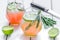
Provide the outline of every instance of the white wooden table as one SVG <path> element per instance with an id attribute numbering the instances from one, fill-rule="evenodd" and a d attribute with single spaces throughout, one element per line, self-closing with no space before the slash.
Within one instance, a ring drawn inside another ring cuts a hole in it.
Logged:
<path id="1" fill-rule="evenodd" d="M 2 27 L 9 24 L 8 23 L 8 22 L 6 18 L 6 12 L 7 2 L 8 4 L 7 0 L 0 0 L 0 40 L 5 40 L 4 35 L 2 32 Z M 25 36 L 23 36 L 23 33 L 20 27 L 18 30 L 14 31 L 12 35 L 9 37 L 8 36 L 8 40 L 30 40 L 30 38 Z M 35 38 L 32 38 L 32 40 L 50 40 L 48 33 L 48 30 L 50 29 L 44 29 L 44 27 L 42 27 L 42 29 L 39 33 Z M 38 4 L 46 7 L 47 8 L 51 8 L 51 4 L 50 0 L 34 0 L 34 2 Z M 59 14 L 60 12 L 60 7 L 59 3 L 60 5 L 60 0 L 52 0 L 53 2 L 53 10 Z M 31 3 L 32 0 L 24 0 L 24 4 L 25 8 L 26 8 L 30 6 L 29 3 Z M 58 23 L 54 26 L 57 27 L 60 31 L 60 20 L 54 17 L 54 18 L 57 22 Z M 56 38 L 56 40 L 60 40 L 60 33 Z M 47 14 L 43 12 L 41 12 L 45 15 L 46 14 L 47 15 L 49 14 Z M 49 17 L 52 17 L 50 14 Z M 27 5 L 28 5 L 28 6 L 27 7 Z"/>

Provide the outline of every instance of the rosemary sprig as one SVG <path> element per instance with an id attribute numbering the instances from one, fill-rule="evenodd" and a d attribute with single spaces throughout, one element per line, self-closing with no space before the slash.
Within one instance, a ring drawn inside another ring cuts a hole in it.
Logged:
<path id="1" fill-rule="evenodd" d="M 32 26 L 33 22 L 33 21 L 24 29 L 27 30 Z"/>
<path id="2" fill-rule="evenodd" d="M 41 18 L 44 25 L 50 27 L 50 26 L 53 27 L 56 23 L 57 22 L 52 19 L 48 18 L 44 16 L 41 17 Z"/>
<path id="3" fill-rule="evenodd" d="M 37 20 L 38 21 L 36 27 L 37 28 L 38 28 L 40 21 L 40 16 L 41 10 L 40 12 L 39 10 L 38 15 L 35 20 Z"/>
<path id="4" fill-rule="evenodd" d="M 40 16 L 37 16 L 37 22 L 38 20 L 36 27 L 37 28 L 38 28 L 40 21 Z"/>

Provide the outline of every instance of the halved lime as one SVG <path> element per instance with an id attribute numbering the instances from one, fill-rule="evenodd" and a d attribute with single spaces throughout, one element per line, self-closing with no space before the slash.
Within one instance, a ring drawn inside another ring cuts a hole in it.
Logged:
<path id="1" fill-rule="evenodd" d="M 6 35 L 10 35 L 13 31 L 14 28 L 11 26 L 4 26 L 2 29 L 3 33 Z"/>
<path id="2" fill-rule="evenodd" d="M 50 37 L 54 37 L 53 38 L 57 36 L 59 33 L 59 29 L 57 28 L 54 28 L 50 29 L 48 33 Z"/>
<path id="3" fill-rule="evenodd" d="M 32 21 L 36 19 L 37 15 L 38 14 L 31 13 L 27 13 L 26 15 L 25 13 L 23 17 L 24 21 Z"/>

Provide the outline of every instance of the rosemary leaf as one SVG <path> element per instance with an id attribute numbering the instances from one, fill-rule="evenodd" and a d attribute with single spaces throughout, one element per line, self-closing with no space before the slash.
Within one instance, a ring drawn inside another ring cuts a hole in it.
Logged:
<path id="1" fill-rule="evenodd" d="M 25 30 L 27 30 L 31 27 L 34 22 L 33 20 L 26 28 Z"/>
<path id="2" fill-rule="evenodd" d="M 26 28 L 25 30 L 28 30 L 31 26 L 31 22 Z"/>
<path id="3" fill-rule="evenodd" d="M 38 21 L 36 27 L 37 28 L 38 28 L 40 21 L 40 16 L 38 15 L 36 19 Z"/>

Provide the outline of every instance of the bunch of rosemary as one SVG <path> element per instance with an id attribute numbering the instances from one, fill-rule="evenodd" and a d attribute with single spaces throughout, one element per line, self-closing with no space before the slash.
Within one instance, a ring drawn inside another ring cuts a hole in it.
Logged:
<path id="1" fill-rule="evenodd" d="M 50 18 L 43 16 L 41 16 L 42 21 L 44 25 L 44 29 L 45 28 L 53 27 L 56 23 L 56 21 Z"/>

